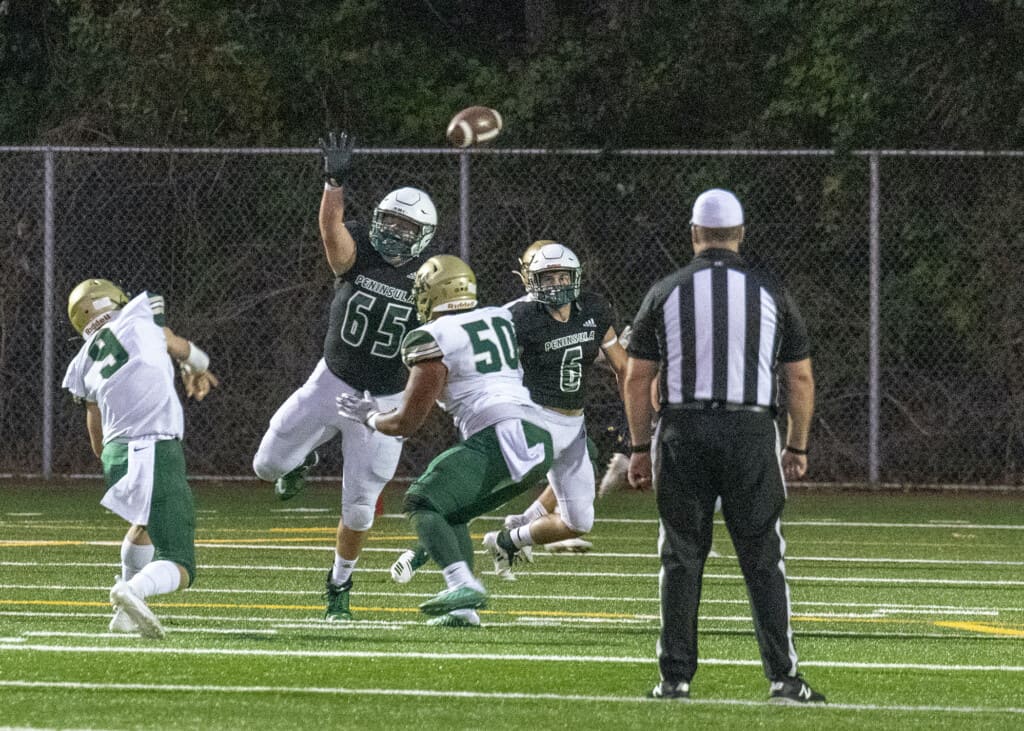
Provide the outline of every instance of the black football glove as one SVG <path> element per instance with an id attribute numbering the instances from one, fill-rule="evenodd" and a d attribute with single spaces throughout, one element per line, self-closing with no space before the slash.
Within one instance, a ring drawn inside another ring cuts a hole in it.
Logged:
<path id="1" fill-rule="evenodd" d="M 328 132 L 326 143 L 322 137 L 319 141 L 324 165 L 323 177 L 326 183 L 334 187 L 339 187 L 346 183 L 351 164 L 354 141 L 345 131 L 338 133 Z"/>

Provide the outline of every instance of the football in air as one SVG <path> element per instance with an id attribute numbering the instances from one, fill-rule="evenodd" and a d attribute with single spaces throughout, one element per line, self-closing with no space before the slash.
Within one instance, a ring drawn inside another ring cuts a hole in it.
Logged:
<path id="1" fill-rule="evenodd" d="M 458 112 L 451 120 L 447 128 L 446 135 L 450 143 L 455 147 L 464 148 L 491 141 L 497 137 L 502 128 L 502 117 L 496 110 L 482 106 L 472 106 Z"/>

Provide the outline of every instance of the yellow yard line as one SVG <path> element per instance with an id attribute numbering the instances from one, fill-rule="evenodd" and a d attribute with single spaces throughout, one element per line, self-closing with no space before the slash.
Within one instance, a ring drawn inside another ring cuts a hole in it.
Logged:
<path id="1" fill-rule="evenodd" d="M 1024 629 L 1016 629 L 994 625 L 988 623 L 972 622 L 967 621 L 959 622 L 939 621 L 934 623 L 936 626 L 969 631 L 981 633 L 1011 637 L 1020 637 L 1024 638 Z"/>

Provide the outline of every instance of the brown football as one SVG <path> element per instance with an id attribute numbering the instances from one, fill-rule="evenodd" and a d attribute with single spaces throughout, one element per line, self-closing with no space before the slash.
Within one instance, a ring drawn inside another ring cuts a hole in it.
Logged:
<path id="1" fill-rule="evenodd" d="M 472 106 L 458 112 L 451 120 L 446 131 L 447 138 L 452 145 L 456 147 L 464 148 L 495 139 L 502 129 L 502 117 L 496 110 L 482 106 Z"/>

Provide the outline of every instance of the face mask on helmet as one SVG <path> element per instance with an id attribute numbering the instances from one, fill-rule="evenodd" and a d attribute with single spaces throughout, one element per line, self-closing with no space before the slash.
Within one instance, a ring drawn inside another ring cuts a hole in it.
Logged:
<path id="1" fill-rule="evenodd" d="M 416 273 L 412 291 L 417 310 L 417 317 L 421 323 L 430 322 L 442 314 L 474 309 L 477 305 L 477 287 L 475 274 L 467 264 L 457 257 L 449 255 L 438 255 L 430 258 L 420 266 Z"/>
<path id="2" fill-rule="evenodd" d="M 532 257 L 528 269 L 526 283 L 527 290 L 536 301 L 553 306 L 561 306 L 576 300 L 580 294 L 582 270 L 578 257 L 568 248 L 556 243 L 543 245 Z M 565 277 L 558 277 L 557 273 L 565 273 Z M 553 279 L 565 281 L 549 281 Z"/>
<path id="3" fill-rule="evenodd" d="M 385 260 L 396 266 L 420 254 L 433 237 L 437 222 L 436 210 L 429 196 L 417 188 L 406 187 L 390 192 L 373 211 L 369 237 L 371 244 Z"/>
<path id="4" fill-rule="evenodd" d="M 112 313 L 127 304 L 129 299 L 125 292 L 111 281 L 104 279 L 88 279 L 77 285 L 68 296 L 68 316 L 74 329 L 80 334 L 87 337 L 98 330 L 113 317 Z"/>

